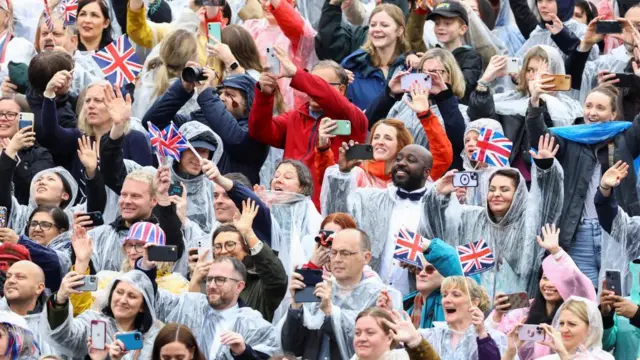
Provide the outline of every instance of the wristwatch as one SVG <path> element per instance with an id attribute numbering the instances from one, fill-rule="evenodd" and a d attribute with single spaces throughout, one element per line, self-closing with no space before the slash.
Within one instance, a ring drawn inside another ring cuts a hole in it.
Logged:
<path id="1" fill-rule="evenodd" d="M 239 66 L 238 62 L 236 61 L 235 61 L 229 66 L 230 70 L 235 71 Z"/>

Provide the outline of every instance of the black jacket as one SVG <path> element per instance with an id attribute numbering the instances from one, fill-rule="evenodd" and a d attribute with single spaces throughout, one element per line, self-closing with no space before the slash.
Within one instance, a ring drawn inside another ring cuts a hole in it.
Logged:
<path id="1" fill-rule="evenodd" d="M 68 128 L 77 128 L 77 123 L 75 111 L 77 103 L 77 98 L 71 95 L 67 94 L 68 95 L 56 96 L 55 101 L 58 118 L 58 122 L 61 127 Z M 44 97 L 31 88 L 28 88 L 25 96 L 31 111 L 34 115 L 35 119 L 34 123 L 36 127 L 35 132 L 37 133 L 44 130 L 37 125 L 42 124 L 40 119 L 42 111 Z M 60 166 L 64 166 L 64 164 L 60 164 Z M 69 163 L 72 161 L 69 158 Z"/>
<path id="2" fill-rule="evenodd" d="M 566 250 L 570 248 L 583 212 L 585 201 L 595 201 L 586 198 L 591 178 L 597 162 L 600 162 L 602 173 L 620 159 L 630 165 L 640 154 L 640 116 L 637 116 L 631 127 L 613 138 L 613 161 L 611 162 L 609 156 L 609 146 L 605 143 L 590 145 L 576 143 L 556 136 L 556 142 L 561 147 L 555 158 L 561 163 L 564 170 L 564 201 L 562 213 L 557 225 L 562 231 L 560 235 L 560 246 Z M 628 175 L 614 190 L 615 198 L 623 209 L 631 216 L 640 215 L 640 204 L 636 187 L 636 175 L 634 171 L 630 171 Z M 529 146 L 537 148 L 539 137 L 549 131 L 544 119 L 548 115 L 546 107 L 529 107 L 526 122 L 529 139 Z M 575 123 L 579 123 L 583 120 L 579 119 Z"/>
<path id="3" fill-rule="evenodd" d="M 453 50 L 452 54 L 455 58 L 457 63 L 462 71 L 466 85 L 465 93 L 464 97 L 459 102 L 468 106 L 470 95 L 477 86 L 477 82 L 482 75 L 483 69 L 483 64 L 482 59 L 472 47 L 468 46 L 462 46 Z"/>
<path id="4" fill-rule="evenodd" d="M 363 45 L 367 38 L 368 32 L 368 26 L 362 26 L 356 27 L 342 22 L 342 9 L 340 4 L 336 5 L 331 5 L 329 0 L 326 0 L 323 6 L 318 28 L 318 32 L 315 38 L 315 48 L 317 56 L 321 60 L 331 59 L 339 63 L 350 54 L 357 50 Z"/>
<path id="5" fill-rule="evenodd" d="M 20 160 L 15 169 L 13 177 L 14 196 L 21 205 L 28 205 L 30 194 L 30 187 L 33 177 L 39 172 L 56 166 L 50 153 L 46 148 L 36 146 L 36 147 L 27 148 L 19 151 L 17 154 Z"/>
<path id="6" fill-rule="evenodd" d="M 331 317 L 325 317 L 320 330 L 310 330 L 303 325 L 303 313 L 304 309 L 296 310 L 289 308 L 281 331 L 282 345 L 283 350 L 288 353 L 293 353 L 294 355 L 303 359 L 320 359 L 319 355 L 321 347 L 321 343 L 324 336 L 328 336 L 330 343 L 330 359 L 340 359 L 342 358 L 333 330 L 332 321 Z"/>

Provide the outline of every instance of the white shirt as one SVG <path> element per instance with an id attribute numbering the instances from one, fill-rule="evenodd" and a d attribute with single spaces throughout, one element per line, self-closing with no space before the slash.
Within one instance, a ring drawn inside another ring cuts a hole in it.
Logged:
<path id="1" fill-rule="evenodd" d="M 218 353 L 221 345 L 220 340 L 220 335 L 225 331 L 230 330 L 233 325 L 235 318 L 233 315 L 239 307 L 236 302 L 236 305 L 230 308 L 223 310 L 218 311 L 213 309 L 212 310 L 215 315 L 222 317 L 222 321 L 218 321 L 215 327 L 215 333 L 214 338 L 211 345 L 209 353 L 209 359 L 216 359 Z"/>
<path id="2" fill-rule="evenodd" d="M 416 232 L 419 224 L 421 211 L 420 201 L 412 201 L 408 199 L 400 199 L 396 193 L 398 188 L 390 184 L 387 189 L 391 197 L 395 202 L 389 223 L 389 233 L 381 256 L 379 274 L 385 283 L 391 286 L 402 293 L 403 296 L 408 294 L 410 291 L 408 271 L 400 267 L 398 261 L 393 258 L 396 236 L 398 232 L 401 228 L 405 228 L 410 231 Z M 423 188 L 411 192 L 411 193 L 426 192 L 426 184 Z"/>

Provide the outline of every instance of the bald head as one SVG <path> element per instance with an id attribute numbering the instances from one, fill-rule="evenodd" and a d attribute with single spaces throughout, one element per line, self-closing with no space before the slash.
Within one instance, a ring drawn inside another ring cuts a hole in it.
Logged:
<path id="1" fill-rule="evenodd" d="M 25 273 L 36 282 L 40 282 L 44 283 L 45 277 L 43 270 L 36 264 L 30 261 L 24 260 L 23 261 L 19 261 L 15 263 L 10 267 L 9 271 L 13 270 L 18 271 Z"/>
<path id="2" fill-rule="evenodd" d="M 339 238 L 341 242 L 344 239 L 355 239 L 359 242 L 360 248 L 362 252 L 371 251 L 371 242 L 369 236 L 363 231 L 359 229 L 355 228 L 350 228 L 342 230 L 335 234 L 334 238 L 334 242 Z"/>
<path id="3" fill-rule="evenodd" d="M 30 261 L 18 261 L 11 266 L 7 272 L 7 278 L 4 285 L 5 296 L 12 306 L 17 306 L 17 304 L 34 303 L 45 289 L 45 276 L 43 270 L 37 265 Z"/>
<path id="4" fill-rule="evenodd" d="M 416 144 L 409 144 L 400 151 L 409 154 L 411 154 L 417 158 L 423 163 L 426 168 L 431 169 L 433 165 L 433 159 L 431 153 L 424 147 L 420 145 Z"/>

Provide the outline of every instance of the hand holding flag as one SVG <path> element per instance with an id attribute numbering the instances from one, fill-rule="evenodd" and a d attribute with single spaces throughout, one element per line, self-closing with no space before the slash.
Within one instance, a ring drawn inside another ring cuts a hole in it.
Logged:
<path id="1" fill-rule="evenodd" d="M 471 156 L 471 160 L 485 163 L 492 166 L 501 167 L 507 167 L 509 164 L 509 159 L 513 145 L 511 141 L 502 134 L 489 128 L 481 128 L 479 137 L 476 145 L 476 149 Z"/>

